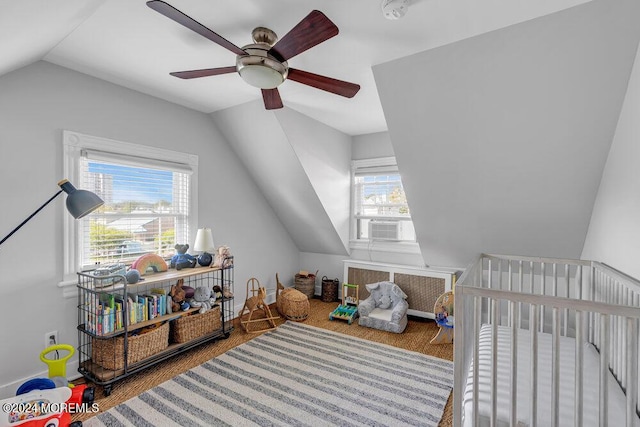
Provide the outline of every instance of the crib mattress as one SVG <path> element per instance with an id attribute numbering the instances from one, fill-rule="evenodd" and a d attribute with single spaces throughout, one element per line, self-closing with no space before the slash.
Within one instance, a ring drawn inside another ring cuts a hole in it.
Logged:
<path id="1" fill-rule="evenodd" d="M 575 338 L 560 337 L 560 387 L 559 412 L 560 426 L 574 426 L 575 366 Z M 547 333 L 538 333 L 538 380 L 537 412 L 538 426 L 551 426 L 552 354 L 552 335 Z M 508 426 L 511 397 L 510 392 L 510 360 L 511 328 L 498 325 L 497 402 L 498 426 Z M 518 426 L 529 426 L 531 350 L 529 330 L 519 329 L 517 337 L 517 408 Z M 591 344 L 585 344 L 584 351 L 583 390 L 584 426 L 598 426 L 599 390 L 599 354 Z M 490 325 L 484 324 L 481 329 L 479 343 L 479 399 L 478 406 L 480 425 L 489 425 L 491 406 L 490 390 L 492 353 L 491 348 L 492 329 Z M 623 426 L 625 422 L 625 396 L 614 377 L 609 373 L 609 402 L 608 413 L 610 426 Z M 473 426 L 473 376 L 470 370 L 464 397 L 463 426 Z M 633 424 L 640 427 L 640 420 L 636 419 Z"/>

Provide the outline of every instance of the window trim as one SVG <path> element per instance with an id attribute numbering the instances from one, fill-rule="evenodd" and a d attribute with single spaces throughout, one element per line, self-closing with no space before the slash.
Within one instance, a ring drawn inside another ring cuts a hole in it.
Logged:
<path id="1" fill-rule="evenodd" d="M 354 211 L 356 204 L 354 186 L 355 176 L 369 173 L 373 174 L 378 173 L 399 172 L 396 159 L 394 156 L 376 158 L 360 159 L 351 161 L 351 186 L 350 190 L 351 198 L 350 223 L 350 248 L 357 250 L 365 250 L 371 252 L 375 251 L 414 254 L 420 253 L 419 244 L 415 241 L 374 241 L 367 239 L 357 239 L 357 219 Z M 406 221 L 406 218 L 401 219 Z"/>
<path id="2" fill-rule="evenodd" d="M 189 231 L 190 235 L 195 236 L 198 222 L 198 181 L 198 159 L 197 155 L 144 145 L 126 142 L 63 130 L 63 167 L 64 177 L 75 184 L 80 182 L 79 160 L 84 150 L 107 153 L 112 153 L 116 156 L 125 154 L 132 157 L 164 163 L 168 165 L 172 164 L 191 169 L 192 173 L 190 184 Z M 63 280 L 57 285 L 61 287 L 73 287 L 73 295 L 75 296 L 76 273 L 80 264 L 80 255 L 77 245 L 80 223 L 70 215 L 64 214 L 63 227 Z M 68 291 L 64 290 L 67 297 Z"/>

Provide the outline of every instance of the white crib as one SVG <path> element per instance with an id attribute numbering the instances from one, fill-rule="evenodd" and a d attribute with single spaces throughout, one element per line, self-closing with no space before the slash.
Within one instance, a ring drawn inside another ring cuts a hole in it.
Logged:
<path id="1" fill-rule="evenodd" d="M 493 255 L 482 254 L 464 273 L 455 287 L 455 318 L 454 357 L 455 369 L 453 410 L 454 426 L 640 426 L 638 394 L 638 355 L 640 307 L 640 282 L 621 273 L 604 264 L 590 261 Z"/>

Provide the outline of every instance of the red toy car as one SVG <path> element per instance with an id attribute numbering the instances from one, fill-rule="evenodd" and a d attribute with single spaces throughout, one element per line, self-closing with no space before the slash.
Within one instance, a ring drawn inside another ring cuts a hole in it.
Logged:
<path id="1" fill-rule="evenodd" d="M 72 422 L 71 416 L 67 410 L 69 406 L 75 404 L 69 400 L 72 398 L 72 390 L 68 387 L 60 387 L 52 389 L 36 390 L 0 401 L 3 414 L 0 418 L 0 427 L 79 427 L 83 425 L 80 421 Z"/>

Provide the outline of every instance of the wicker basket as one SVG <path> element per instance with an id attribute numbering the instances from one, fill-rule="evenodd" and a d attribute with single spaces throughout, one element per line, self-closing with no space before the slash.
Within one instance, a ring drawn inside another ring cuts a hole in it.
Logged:
<path id="1" fill-rule="evenodd" d="M 328 279 L 325 275 L 322 279 L 321 300 L 324 302 L 333 302 L 338 300 L 338 296 L 339 280 L 337 279 Z"/>
<path id="2" fill-rule="evenodd" d="M 316 274 L 310 274 L 307 276 L 301 276 L 300 274 L 296 274 L 294 280 L 294 285 L 295 289 L 296 289 L 304 294 L 309 298 L 313 298 L 315 293 L 315 284 Z"/>
<path id="3" fill-rule="evenodd" d="M 296 289 L 288 288 L 283 290 L 277 299 L 277 311 L 288 320 L 297 321 L 305 321 L 309 314 L 310 306 L 308 297 Z"/>
<path id="4" fill-rule="evenodd" d="M 127 338 L 128 344 L 128 350 L 127 363 L 130 365 L 149 357 L 167 348 L 168 346 L 169 324 L 168 322 L 148 332 L 138 335 L 132 335 Z M 124 369 L 124 335 L 112 338 L 104 339 L 93 339 L 92 346 L 92 358 L 93 362 L 107 369 L 114 370 Z"/>
<path id="5" fill-rule="evenodd" d="M 222 325 L 220 306 L 213 308 L 202 314 L 194 314 L 176 319 L 171 322 L 171 342 L 178 343 L 184 343 L 208 334 L 220 329 Z"/>

